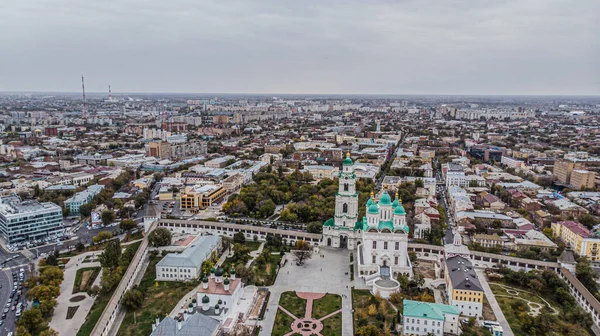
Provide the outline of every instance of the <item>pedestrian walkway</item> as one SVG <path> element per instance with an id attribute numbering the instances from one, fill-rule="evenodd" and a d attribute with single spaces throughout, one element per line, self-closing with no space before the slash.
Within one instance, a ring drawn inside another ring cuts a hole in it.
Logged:
<path id="1" fill-rule="evenodd" d="M 245 267 L 248 268 L 249 268 L 252 263 L 262 252 L 265 245 L 264 241 L 259 247 L 257 250 L 250 252 L 250 256 L 253 257 L 246 263 Z"/>
<path id="2" fill-rule="evenodd" d="M 494 295 L 487 281 L 487 277 L 484 271 L 480 269 L 476 269 L 476 272 L 481 284 L 484 291 L 486 297 L 493 311 L 498 323 L 503 327 L 504 336 L 512 336 L 514 335 Z"/>
<path id="3" fill-rule="evenodd" d="M 80 293 L 72 294 L 73 288 L 75 281 L 77 270 L 83 268 L 96 267 L 100 267 L 100 262 L 82 263 L 86 256 L 97 255 L 102 251 L 95 251 L 81 254 L 71 258 L 64 268 L 64 278 L 61 284 L 59 297 L 56 299 L 57 303 L 52 319 L 49 324 L 51 328 L 57 331 L 61 335 L 75 335 L 83 323 L 95 299 L 86 293 Z M 79 306 L 71 319 L 67 319 L 67 314 L 70 307 L 75 307 Z M 83 300 L 76 302 L 70 302 L 71 298 L 82 295 Z M 95 279 L 94 284 L 99 284 L 101 274 Z"/>

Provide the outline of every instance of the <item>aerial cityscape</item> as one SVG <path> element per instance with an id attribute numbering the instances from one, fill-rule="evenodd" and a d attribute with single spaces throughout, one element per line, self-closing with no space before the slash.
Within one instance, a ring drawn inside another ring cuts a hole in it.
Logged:
<path id="1" fill-rule="evenodd" d="M 335 336 L 448 335 L 479 336 L 600 335 L 600 106 L 598 1 L 512 0 L 485 2 L 472 0 L 276 1 L 207 0 L 135 1 L 27 0 L 0 4 L 0 179 L 0 336 Z"/>

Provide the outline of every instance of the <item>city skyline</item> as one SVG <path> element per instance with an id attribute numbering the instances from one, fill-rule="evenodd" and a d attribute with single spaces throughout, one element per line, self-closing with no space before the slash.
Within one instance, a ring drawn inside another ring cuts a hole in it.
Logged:
<path id="1" fill-rule="evenodd" d="M 33 1 L 3 5 L 8 18 L 0 23 L 1 30 L 12 34 L 0 34 L 0 56 L 8 66 L 0 72 L 0 91 L 17 92 L 79 92 L 81 74 L 86 75 L 86 89 L 90 92 L 107 92 L 110 84 L 114 93 L 174 93 L 187 92 L 232 94 L 409 95 L 565 95 L 584 96 L 600 94 L 599 67 L 594 60 L 600 56 L 600 48 L 594 35 L 600 28 L 600 24 L 594 17 L 600 5 L 593 1 L 566 2 L 558 1 L 508 1 L 486 4 L 474 1 L 432 2 L 401 2 L 379 1 L 366 4 L 356 1 L 319 3 L 315 2 L 302 3 L 266 1 L 260 3 L 204 1 L 200 3 L 183 0 L 168 3 L 147 2 L 142 9 L 134 0 L 93 4 L 70 0 L 56 0 L 51 2 Z"/>

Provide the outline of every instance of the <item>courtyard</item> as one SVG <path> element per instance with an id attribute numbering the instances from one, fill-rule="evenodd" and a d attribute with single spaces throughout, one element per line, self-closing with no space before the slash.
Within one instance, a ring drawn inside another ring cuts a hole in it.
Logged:
<path id="1" fill-rule="evenodd" d="M 307 336 L 311 335 L 336 336 L 342 334 L 341 311 L 341 296 L 336 294 L 296 292 L 285 292 L 281 294 L 272 335 L 278 336 L 291 335 L 298 335 Z"/>
<path id="2" fill-rule="evenodd" d="M 306 311 L 310 309 L 311 323 L 313 318 L 320 321 L 323 325 L 321 333 L 314 333 L 315 328 L 309 323 L 307 327 L 311 329 L 312 334 L 353 336 L 351 290 L 351 284 L 348 265 L 349 259 L 349 250 L 329 248 L 321 248 L 320 250 L 312 254 L 312 258 L 306 261 L 304 265 L 298 266 L 293 262 L 289 262 L 281 268 L 274 285 L 270 289 L 271 293 L 268 304 L 260 335 L 286 335 L 285 331 L 292 332 L 291 326 L 296 319 L 291 316 L 301 318 L 306 316 Z M 306 301 L 313 295 L 323 295 L 323 297 L 312 297 L 313 303 L 320 299 L 326 301 L 318 301 L 321 307 L 313 308 L 314 304 L 309 305 Z M 332 309 L 340 312 L 326 318 L 322 317 L 331 314 Z M 280 304 L 291 313 L 289 315 L 280 309 Z M 335 300 L 341 301 L 338 310 Z M 301 294 L 302 298 L 294 293 L 307 293 L 311 295 Z M 283 324 L 287 329 L 279 328 Z M 298 335 L 306 335 L 294 331 Z"/>

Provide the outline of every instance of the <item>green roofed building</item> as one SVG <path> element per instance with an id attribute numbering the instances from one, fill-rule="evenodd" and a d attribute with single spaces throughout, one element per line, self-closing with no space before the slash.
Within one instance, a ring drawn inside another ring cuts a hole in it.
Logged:
<path id="1" fill-rule="evenodd" d="M 460 313 L 457 307 L 449 305 L 425 302 L 404 299 L 403 306 L 404 322 L 403 320 L 404 335 L 439 335 L 441 336 L 445 334 L 460 335 L 461 331 L 459 317 Z"/>
<path id="2" fill-rule="evenodd" d="M 355 251 L 357 257 L 358 274 L 365 279 L 368 286 L 373 286 L 372 292 L 380 294 L 384 298 L 389 296 L 393 291 L 397 290 L 397 283 L 393 283 L 398 274 L 403 273 L 412 276 L 412 266 L 407 252 L 409 228 L 406 221 L 406 212 L 398 195 L 393 200 L 391 194 L 384 189 L 377 201 L 373 192 L 366 204 L 358 204 L 359 194 L 356 189 L 356 177 L 353 163 L 349 153 L 342 165 L 342 170 L 339 174 L 339 188 L 336 198 L 334 217 L 326 221 L 323 225 L 323 236 L 321 245 L 349 249 Z M 366 217 L 358 218 L 359 206 L 366 206 Z"/>

